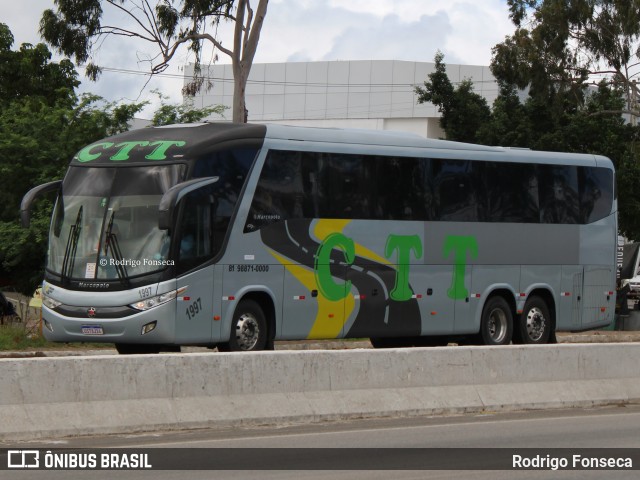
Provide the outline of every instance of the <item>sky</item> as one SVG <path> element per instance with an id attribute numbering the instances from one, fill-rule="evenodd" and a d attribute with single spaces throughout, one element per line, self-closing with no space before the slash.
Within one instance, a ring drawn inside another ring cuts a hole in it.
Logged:
<path id="1" fill-rule="evenodd" d="M 515 30 L 509 19 L 506 0 L 270 0 L 254 63 L 337 60 L 400 60 L 432 62 L 438 49 L 444 53 L 446 64 L 489 65 L 491 58 L 491 48 Z M 144 74 L 149 72 L 148 60 L 156 54 L 151 45 L 120 38 L 105 40 L 94 59 L 100 66 L 133 71 L 129 73 L 105 71 L 96 83 L 84 78 L 84 68 L 78 68 L 82 84 L 79 91 L 97 94 L 109 101 L 150 101 L 151 105 L 140 116 L 149 118 L 159 101 L 153 90 L 159 90 L 173 102 L 182 101 L 182 68 L 194 59 L 184 50 L 177 55 L 162 76 L 151 78 Z M 40 43 L 38 24 L 43 11 L 54 7 L 54 0 L 0 0 L 2 14 L 0 21 L 7 24 L 15 37 L 14 50 L 24 43 Z M 231 46 L 232 24 L 222 24 L 217 32 L 224 45 Z M 217 64 L 231 63 L 228 57 L 219 52 Z M 214 54 L 208 53 L 204 61 L 210 62 Z"/>

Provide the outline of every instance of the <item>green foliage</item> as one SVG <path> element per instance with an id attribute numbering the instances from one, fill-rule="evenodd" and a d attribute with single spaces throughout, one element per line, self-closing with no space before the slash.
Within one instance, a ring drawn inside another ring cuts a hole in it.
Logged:
<path id="1" fill-rule="evenodd" d="M 159 0 L 154 9 L 148 2 L 140 3 L 128 0 L 54 0 L 56 10 L 48 9 L 43 13 L 40 22 L 40 33 L 44 39 L 60 53 L 75 60 L 79 63 L 87 64 L 87 76 L 95 81 L 100 72 L 100 67 L 91 61 L 91 57 L 106 35 L 115 35 L 133 37 L 155 44 L 159 50 L 163 62 L 153 68 L 154 72 L 162 71 L 175 52 L 174 47 L 183 42 L 188 43 L 188 48 L 196 54 L 196 63 L 200 63 L 201 46 L 208 24 L 217 24 L 221 18 L 232 19 L 231 12 L 235 0 Z M 115 7 L 121 19 L 114 24 L 103 25 L 103 7 Z M 130 29 L 123 19 L 127 19 L 133 23 Z"/>
<path id="2" fill-rule="evenodd" d="M 0 180 L 2 184 L 0 191 L 0 283 L 11 283 L 19 291 L 30 295 L 42 278 L 50 214 L 53 199 L 46 199 L 35 205 L 30 229 L 22 229 L 17 222 L 21 198 L 31 187 L 62 177 L 71 156 L 84 145 L 106 136 L 126 130 L 128 122 L 144 107 L 145 103 L 120 105 L 106 103 L 96 96 L 77 97 L 73 90 L 78 86 L 77 75 L 70 62 L 50 63 L 51 54 L 45 45 L 22 45 L 18 51 L 12 51 L 13 38 L 7 26 L 0 23 Z"/>
<path id="3" fill-rule="evenodd" d="M 640 180 L 640 170 L 636 146 L 639 141 L 640 129 L 626 121 L 621 114 L 625 106 L 625 91 L 623 86 L 605 81 L 577 96 L 571 93 L 582 89 L 558 89 L 550 82 L 544 94 L 531 94 L 522 102 L 518 94 L 518 80 L 511 74 L 498 79 L 501 86 L 499 95 L 488 113 L 481 107 L 482 103 L 474 101 L 471 82 L 464 82 L 455 90 L 447 76 L 442 54 L 437 54 L 436 59 L 436 70 L 429 77 L 424 89 L 416 89 L 421 96 L 419 101 L 430 101 L 438 106 L 446 120 L 441 123 L 448 139 L 489 145 L 523 147 L 539 150 L 599 154 L 611 158 L 617 169 L 619 219 L 620 231 L 629 238 L 640 239 L 640 203 L 636 194 Z M 465 129 L 463 124 L 466 117 L 471 127 Z"/>
<path id="4" fill-rule="evenodd" d="M 189 98 L 185 100 L 182 104 L 173 104 L 165 103 L 169 98 L 157 90 L 152 91 L 158 96 L 161 101 L 161 106 L 157 109 L 152 118 L 152 125 L 157 126 L 168 125 L 180 123 L 193 123 L 201 121 L 213 114 L 224 116 L 224 112 L 227 107 L 220 105 L 198 109 L 194 108 L 193 99 Z"/>
<path id="5" fill-rule="evenodd" d="M 45 45 L 39 44 L 35 46 L 28 44 L 23 44 L 18 51 L 11 50 L 13 43 L 13 36 L 7 25 L 0 23 L 0 107 L 4 108 L 12 102 L 21 99 L 25 99 L 36 94 L 46 105 L 52 106 L 64 99 L 68 102 L 79 82 L 73 65 L 67 59 L 57 63 L 50 63 L 51 54 Z"/>
<path id="6" fill-rule="evenodd" d="M 640 171 L 637 152 L 638 128 L 625 121 L 622 114 L 638 117 L 640 113 L 636 99 L 640 94 L 635 78 L 639 74 L 640 46 L 640 2 L 636 0 L 575 0 L 568 2 L 553 0 L 508 0 L 511 18 L 517 30 L 494 48 L 491 69 L 502 89 L 528 89 L 529 97 L 522 107 L 508 108 L 513 122 L 512 129 L 505 128 L 500 97 L 494 106 L 491 123 L 485 130 L 491 132 L 478 140 L 503 145 L 511 143 L 538 149 L 595 153 L 605 155 L 612 159 L 617 169 L 619 218 L 620 229 L 628 238 L 640 239 L 640 206 L 636 200 Z M 606 80 L 599 84 L 597 92 L 589 93 L 591 74 L 605 75 Z M 523 117 L 512 113 L 524 112 Z"/>
<path id="7" fill-rule="evenodd" d="M 133 117 L 146 106 L 147 102 L 124 104 L 106 102 L 100 97 L 93 95 L 76 96 L 75 89 L 79 84 L 76 72 L 70 62 L 65 60 L 57 64 L 50 61 L 51 55 L 45 45 L 22 45 L 18 51 L 12 51 L 13 37 L 7 26 L 0 23 L 0 180 L 2 184 L 0 191 L 0 284 L 9 283 L 21 292 L 30 295 L 38 283 L 42 280 L 50 217 L 54 198 L 42 199 L 34 205 L 31 215 L 31 226 L 24 230 L 18 223 L 21 198 L 31 187 L 62 178 L 71 157 L 83 146 L 99 139 L 125 131 Z M 198 121 L 214 113 L 222 114 L 224 106 L 194 109 L 191 104 L 171 105 L 165 103 L 166 98 L 160 95 L 163 103 L 154 116 L 154 124 Z"/>
<path id="8" fill-rule="evenodd" d="M 424 87 L 415 87 L 419 103 L 431 102 L 438 107 L 438 111 L 442 114 L 440 120 L 441 126 L 446 133 L 448 139 L 457 141 L 468 142 L 476 141 L 477 131 L 487 122 L 490 115 L 490 110 L 485 99 L 474 92 L 472 82 L 467 79 L 463 80 L 458 87 L 454 88 L 446 73 L 446 67 L 443 54 L 439 51 L 435 57 L 435 71 L 428 76 L 429 80 L 424 82 Z"/>

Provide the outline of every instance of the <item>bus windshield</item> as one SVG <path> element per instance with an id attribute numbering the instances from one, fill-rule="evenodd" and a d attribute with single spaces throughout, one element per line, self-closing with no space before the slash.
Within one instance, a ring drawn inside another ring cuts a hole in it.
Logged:
<path id="1" fill-rule="evenodd" d="M 156 166 L 105 168 L 71 167 L 64 179 L 61 192 L 56 205 L 51 225 L 47 269 L 65 278 L 84 279 L 121 280 L 161 270 L 167 267 L 170 240 L 168 232 L 158 229 L 158 211 L 160 200 L 165 192 L 184 178 L 186 166 L 178 164 Z"/>

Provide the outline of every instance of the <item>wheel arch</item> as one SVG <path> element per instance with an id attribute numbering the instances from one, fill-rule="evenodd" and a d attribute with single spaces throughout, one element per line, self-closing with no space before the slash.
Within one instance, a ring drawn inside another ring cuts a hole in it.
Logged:
<path id="1" fill-rule="evenodd" d="M 477 327 L 476 333 L 480 333 L 482 318 L 482 314 L 488 301 L 497 296 L 503 297 L 510 307 L 513 319 L 517 316 L 516 299 L 516 293 L 509 285 L 494 285 L 485 290 L 482 296 L 483 301 L 476 310 L 475 319 L 475 324 Z"/>
<path id="2" fill-rule="evenodd" d="M 551 326 L 549 338 L 549 343 L 557 343 L 556 334 L 556 324 L 557 326 L 556 317 L 557 313 L 555 297 L 549 287 L 543 286 L 539 286 L 532 289 L 527 295 L 527 300 L 533 297 L 541 298 L 545 303 L 549 311 Z M 520 315 L 522 311 L 518 313 Z M 522 307 L 524 310 L 524 305 Z"/>
<path id="3" fill-rule="evenodd" d="M 272 349 L 277 330 L 276 311 L 276 303 L 275 296 L 272 291 L 265 287 L 247 287 L 239 292 L 227 308 L 223 323 L 221 327 L 221 337 L 222 341 L 229 341 L 231 334 L 231 325 L 235 311 L 240 302 L 247 299 L 255 301 L 261 308 L 265 316 L 267 323 L 268 336 L 267 341 L 267 349 Z"/>

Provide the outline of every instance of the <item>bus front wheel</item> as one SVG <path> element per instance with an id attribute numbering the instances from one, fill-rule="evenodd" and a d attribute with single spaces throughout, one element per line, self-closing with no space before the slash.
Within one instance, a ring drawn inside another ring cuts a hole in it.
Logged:
<path id="1" fill-rule="evenodd" d="M 517 340 L 517 343 L 530 344 L 544 344 L 548 343 L 551 332 L 551 319 L 546 302 L 541 297 L 533 296 L 527 300 L 522 314 L 519 319 L 514 336 Z"/>
<path id="2" fill-rule="evenodd" d="M 218 345 L 219 351 L 259 351 L 265 349 L 267 342 L 267 325 L 264 313 L 258 303 L 250 299 L 245 299 L 240 302 L 235 310 L 231 328 L 231 335 L 228 343 Z"/>
<path id="3" fill-rule="evenodd" d="M 483 309 L 480 332 L 480 339 L 484 345 L 506 345 L 510 343 L 512 338 L 513 324 L 513 316 L 508 303 L 503 297 L 495 296 L 488 300 Z"/>

